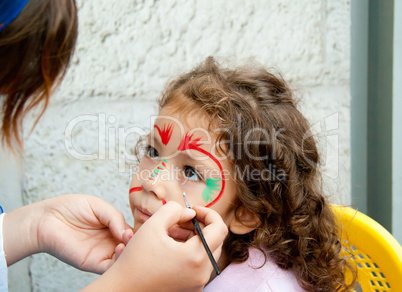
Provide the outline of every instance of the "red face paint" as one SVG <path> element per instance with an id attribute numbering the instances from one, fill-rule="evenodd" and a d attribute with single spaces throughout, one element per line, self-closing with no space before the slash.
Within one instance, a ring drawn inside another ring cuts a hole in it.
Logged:
<path id="1" fill-rule="evenodd" d="M 163 144 L 166 145 L 169 143 L 173 130 L 173 123 L 171 123 L 168 125 L 164 124 L 164 126 L 162 130 L 156 125 L 153 126 L 158 130 L 158 131 L 161 138 Z"/>
<path id="2" fill-rule="evenodd" d="M 192 140 L 193 135 L 191 135 L 187 132 L 184 136 L 178 148 L 179 151 L 183 151 L 192 149 L 200 152 L 212 159 L 218 166 L 220 170 L 222 179 L 222 186 L 220 191 L 217 197 L 211 202 L 207 205 L 204 207 L 209 207 L 216 203 L 221 197 L 225 187 L 225 177 L 221 163 L 210 153 L 199 147 L 203 144 L 200 141 L 201 138 L 197 138 Z"/>
<path id="3" fill-rule="evenodd" d="M 134 192 L 141 191 L 142 189 L 142 187 L 134 187 L 129 190 L 129 194 L 133 193 Z"/>
<path id="4" fill-rule="evenodd" d="M 193 135 L 191 135 L 187 132 L 184 136 L 178 148 L 179 151 L 184 151 L 190 149 L 198 150 L 198 147 L 202 145 L 202 141 L 201 143 L 200 140 L 202 138 L 197 138 L 193 140 L 192 139 Z"/>
<path id="5" fill-rule="evenodd" d="M 164 158 L 162 162 L 153 172 L 149 177 L 150 180 L 154 180 L 163 169 L 167 167 L 166 166 L 167 160 L 165 159 Z"/>

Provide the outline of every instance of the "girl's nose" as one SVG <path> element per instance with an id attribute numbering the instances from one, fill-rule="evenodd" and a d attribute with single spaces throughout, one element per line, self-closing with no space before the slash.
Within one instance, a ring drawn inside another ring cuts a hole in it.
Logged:
<path id="1" fill-rule="evenodd" d="M 168 201 L 173 200 L 176 195 L 181 193 L 181 189 L 180 184 L 177 177 L 177 171 L 173 164 L 167 162 L 167 160 L 163 159 L 160 164 L 153 169 L 149 176 L 143 178 L 142 188 L 148 193 L 155 195 L 157 199 L 161 200 L 164 204 Z"/>

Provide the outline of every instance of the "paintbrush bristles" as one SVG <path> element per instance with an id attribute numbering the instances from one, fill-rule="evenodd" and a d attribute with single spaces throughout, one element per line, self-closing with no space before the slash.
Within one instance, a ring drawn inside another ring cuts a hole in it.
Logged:
<path id="1" fill-rule="evenodd" d="M 184 193 L 183 191 L 183 195 L 186 207 L 190 209 L 191 209 L 191 207 L 186 197 L 185 191 Z"/>

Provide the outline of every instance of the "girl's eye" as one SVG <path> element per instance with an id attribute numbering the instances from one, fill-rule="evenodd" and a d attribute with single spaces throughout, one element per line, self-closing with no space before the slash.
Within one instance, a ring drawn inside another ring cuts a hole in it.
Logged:
<path id="1" fill-rule="evenodd" d="M 149 145 L 146 148 L 146 155 L 151 158 L 158 158 L 159 156 L 159 154 L 157 150 L 153 147 Z"/>
<path id="2" fill-rule="evenodd" d="M 189 166 L 185 166 L 183 170 L 183 173 L 186 178 L 190 180 L 197 181 L 202 181 L 202 179 L 200 175 L 193 167 Z"/>

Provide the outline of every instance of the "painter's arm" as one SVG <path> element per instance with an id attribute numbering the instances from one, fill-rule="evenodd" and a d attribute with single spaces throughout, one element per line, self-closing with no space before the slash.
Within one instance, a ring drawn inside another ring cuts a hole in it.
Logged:
<path id="1" fill-rule="evenodd" d="M 19 208 L 5 215 L 3 225 L 4 249 L 8 266 L 32 254 L 40 252 L 46 252 L 73 266 L 82 270 L 98 273 L 103 273 L 114 261 L 114 255 L 116 246 L 123 241 L 122 236 L 123 230 L 130 228 L 125 222 L 122 214 L 112 206 L 99 198 L 87 195 L 63 195 Z"/>
<path id="2" fill-rule="evenodd" d="M 213 268 L 199 237 L 194 235 L 183 242 L 176 241 L 168 235 L 168 229 L 178 223 L 184 223 L 190 221 L 194 216 L 194 211 L 185 208 L 174 202 L 168 202 L 149 219 L 144 224 L 136 233 L 126 247 L 116 263 L 99 278 L 83 290 L 84 292 L 98 291 L 201 291 L 209 279 Z M 227 233 L 227 228 L 218 213 L 210 209 L 204 208 L 197 208 L 197 219 L 205 225 L 203 232 L 210 248 L 214 255 L 215 259 L 219 259 L 223 241 Z"/>

